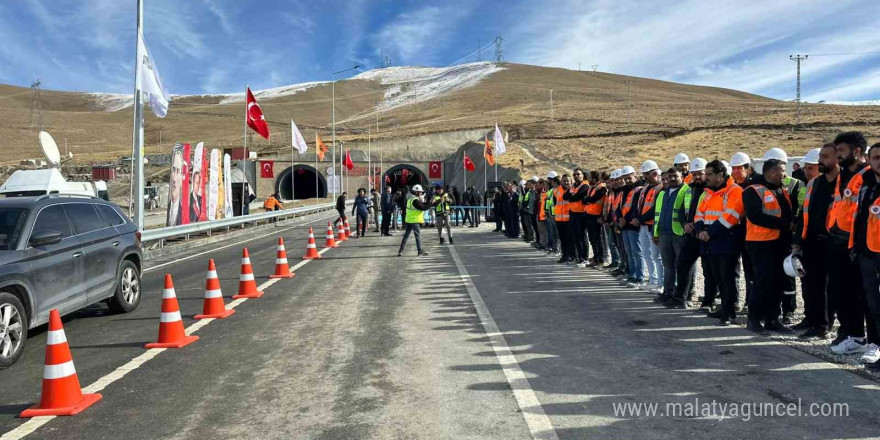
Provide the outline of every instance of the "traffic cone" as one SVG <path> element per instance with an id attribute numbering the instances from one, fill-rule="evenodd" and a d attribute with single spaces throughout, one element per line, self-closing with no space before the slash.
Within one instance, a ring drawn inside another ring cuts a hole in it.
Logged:
<path id="1" fill-rule="evenodd" d="M 336 240 L 341 243 L 347 240 L 343 223 L 339 223 L 337 231 L 337 236 Z"/>
<path id="2" fill-rule="evenodd" d="M 347 219 L 346 218 L 344 222 L 344 226 L 345 236 L 347 240 L 351 235 L 350 227 Z"/>
<path id="3" fill-rule="evenodd" d="M 320 259 L 321 255 L 317 251 L 315 240 L 312 228 L 310 226 L 308 240 L 305 257 L 304 255 L 303 260 L 314 259 Z"/>
<path id="4" fill-rule="evenodd" d="M 195 315 L 195 319 L 202 319 L 211 318 L 220 319 L 225 318 L 235 313 L 234 309 L 226 310 L 224 302 L 214 260 L 210 258 L 207 272 L 203 308 L 203 313 Z"/>
<path id="5" fill-rule="evenodd" d="M 325 244 L 322 248 L 337 248 L 338 246 L 335 241 L 331 222 L 328 221 L 328 225 L 326 239 Z"/>
<path id="6" fill-rule="evenodd" d="M 243 249 L 241 264 L 241 272 L 239 280 L 239 289 L 238 294 L 233 296 L 232 299 L 249 298 L 258 298 L 263 295 L 263 291 L 258 291 L 252 269 L 247 248 Z"/>
<path id="7" fill-rule="evenodd" d="M 279 236 L 275 264 L 275 270 L 274 274 L 270 275 L 269 278 L 290 278 L 296 275 L 290 271 L 283 239 Z"/>
<path id="8" fill-rule="evenodd" d="M 145 348 L 149 349 L 154 348 L 180 348 L 198 340 L 199 336 L 187 336 L 185 332 L 175 291 L 171 275 L 166 273 L 162 301 L 158 339 L 157 342 L 145 344 Z"/>
<path id="9" fill-rule="evenodd" d="M 47 337 L 47 342 L 40 403 L 33 406 L 21 412 L 18 417 L 25 418 L 41 416 L 71 416 L 77 414 L 98 401 L 102 398 L 102 394 L 83 394 L 78 379 L 58 310 L 51 309 Z"/>

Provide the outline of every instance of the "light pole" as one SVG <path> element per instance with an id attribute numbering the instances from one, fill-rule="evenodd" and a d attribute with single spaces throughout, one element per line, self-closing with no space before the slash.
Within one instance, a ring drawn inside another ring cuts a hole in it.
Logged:
<path id="1" fill-rule="evenodd" d="M 354 67 L 338 71 L 331 74 L 332 79 L 331 83 L 332 93 L 331 105 L 332 123 L 332 137 L 331 142 L 333 146 L 332 154 L 333 174 L 330 179 L 334 181 L 332 198 L 335 200 L 336 196 L 336 184 L 335 186 L 336 173 L 335 150 L 336 152 L 335 135 L 335 75 L 358 69 L 360 65 L 355 65 Z"/>

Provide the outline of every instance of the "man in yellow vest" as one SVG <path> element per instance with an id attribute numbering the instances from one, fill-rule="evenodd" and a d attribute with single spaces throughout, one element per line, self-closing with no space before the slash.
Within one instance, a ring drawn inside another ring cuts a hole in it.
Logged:
<path id="1" fill-rule="evenodd" d="M 435 223 L 438 233 L 440 244 L 446 244 L 442 233 L 445 226 L 449 240 L 449 244 L 454 244 L 453 237 L 451 230 L 451 220 L 452 206 L 453 202 L 451 197 L 444 191 L 442 184 L 435 182 L 432 203 L 434 211 Z"/>
<path id="2" fill-rule="evenodd" d="M 403 251 L 410 234 L 415 236 L 416 243 L 419 256 L 426 256 L 429 254 L 423 250 L 421 245 L 420 232 L 421 224 L 424 224 L 424 212 L 432 208 L 433 204 L 424 202 L 422 198 L 424 192 L 422 186 L 417 184 L 412 187 L 412 194 L 407 195 L 404 215 L 405 231 L 400 246 L 398 256 L 402 256 Z"/>
<path id="3" fill-rule="evenodd" d="M 677 274 L 676 268 L 679 264 L 685 244 L 684 229 L 681 214 L 684 206 L 690 205 L 689 186 L 682 181 L 681 171 L 673 167 L 666 172 L 667 180 L 667 187 L 657 195 L 653 233 L 654 239 L 660 249 L 664 273 L 664 280 L 663 293 L 654 301 L 671 307 L 685 304 L 683 299 L 676 298 Z"/>
<path id="4" fill-rule="evenodd" d="M 865 315 L 868 324 L 867 335 L 867 345 L 860 361 L 874 371 L 880 370 L 880 310 L 880 142 L 873 145 L 869 151 L 870 172 L 863 174 L 863 182 L 859 193 L 851 237 L 851 246 L 861 270 L 861 279 L 867 301 L 867 309 Z"/>
<path id="5" fill-rule="evenodd" d="M 750 299 L 747 328 L 757 333 L 766 335 L 768 330 L 785 333 L 793 331 L 780 322 L 782 294 L 787 287 L 787 277 L 783 269 L 783 263 L 790 249 L 793 216 L 792 205 L 789 195 L 783 184 L 785 174 L 786 162 L 768 157 L 763 164 L 763 183 L 750 185 L 743 193 L 743 202 L 748 223 L 746 229 L 746 248 L 750 255 L 755 277 L 755 291 Z"/>

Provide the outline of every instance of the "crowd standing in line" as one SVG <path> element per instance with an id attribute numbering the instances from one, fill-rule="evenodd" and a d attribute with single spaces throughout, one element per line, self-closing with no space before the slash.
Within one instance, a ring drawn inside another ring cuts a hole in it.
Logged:
<path id="1" fill-rule="evenodd" d="M 638 171 L 628 164 L 610 172 L 573 169 L 571 174 L 551 171 L 546 178 L 533 177 L 527 181 L 506 183 L 494 193 L 491 206 L 496 231 L 512 239 L 521 239 L 558 258 L 558 263 L 607 271 L 628 287 L 655 293 L 655 302 L 671 308 L 692 309 L 717 320 L 720 326 L 742 325 L 759 334 L 800 332 L 799 339 L 830 340 L 829 349 L 836 354 L 861 354 L 860 361 L 873 369 L 880 369 L 880 158 L 880 142 L 871 148 L 862 132 L 840 133 L 832 143 L 810 150 L 792 176 L 787 175 L 788 154 L 777 147 L 763 155 L 758 173 L 748 155 L 740 151 L 727 160 L 690 159 L 685 153 L 675 155 L 672 167 L 663 171 L 654 160 L 643 161 Z M 801 282 L 805 317 L 794 323 L 797 279 Z M 698 261 L 703 273 L 703 296 L 697 299 L 694 283 Z M 831 332 L 835 320 L 840 323 L 832 340 Z"/>

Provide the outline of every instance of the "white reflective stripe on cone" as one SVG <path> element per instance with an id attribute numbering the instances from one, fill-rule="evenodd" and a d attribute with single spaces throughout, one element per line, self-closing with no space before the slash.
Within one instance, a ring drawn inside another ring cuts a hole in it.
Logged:
<path id="1" fill-rule="evenodd" d="M 316 248 L 316 244 L 314 243 L 308 243 L 307 246 L 307 248 Z"/>
<path id="2" fill-rule="evenodd" d="M 218 276 L 216 270 L 210 270 L 212 271 L 208 271 L 207 274 L 206 278 L 209 279 L 214 279 L 218 278 Z"/>
<path id="3" fill-rule="evenodd" d="M 59 330 L 52 330 L 47 332 L 47 345 L 55 345 L 67 342 L 66 336 L 63 329 Z"/>
<path id="4" fill-rule="evenodd" d="M 252 281 L 254 280 L 254 276 L 251 272 L 250 274 L 241 274 L 239 280 L 240 281 Z"/>
<path id="5" fill-rule="evenodd" d="M 76 371 L 72 360 L 61 364 L 49 365 L 45 365 L 44 368 L 43 379 L 59 379 L 67 377 L 76 374 Z"/>
<path id="6" fill-rule="evenodd" d="M 284 259 L 277 259 L 275 260 L 275 264 L 288 264 L 288 260 L 286 258 Z"/>
<path id="7" fill-rule="evenodd" d="M 280 246 L 279 245 L 277 249 L 280 253 L 280 251 L 284 251 L 286 250 L 284 246 L 285 245 L 281 245 Z"/>
<path id="8" fill-rule="evenodd" d="M 164 289 L 163 292 L 163 298 L 172 298 L 176 297 L 176 294 L 174 289 L 172 288 L 170 289 Z"/>
<path id="9" fill-rule="evenodd" d="M 217 298 L 222 297 L 222 293 L 220 289 L 217 289 L 213 290 L 206 290 L 205 293 L 205 298 Z"/>
<path id="10" fill-rule="evenodd" d="M 251 263 L 249 258 L 242 258 L 241 263 L 242 264 L 249 264 Z"/>
<path id="11" fill-rule="evenodd" d="M 176 311 L 172 312 L 162 312 L 160 316 L 160 323 L 166 323 L 182 321 L 180 311 Z"/>

